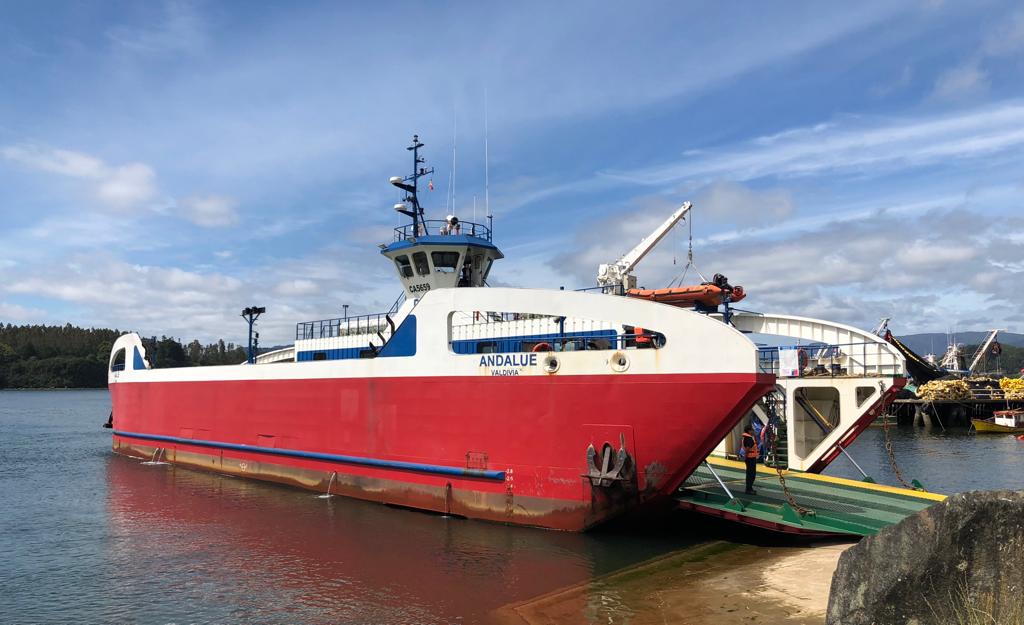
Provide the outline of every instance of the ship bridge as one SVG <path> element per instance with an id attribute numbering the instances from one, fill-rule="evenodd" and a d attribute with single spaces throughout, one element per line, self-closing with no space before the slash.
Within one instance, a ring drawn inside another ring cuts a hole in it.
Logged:
<path id="1" fill-rule="evenodd" d="M 382 254 L 394 263 L 406 295 L 416 299 L 427 292 L 441 288 L 472 287 L 486 286 L 486 279 L 494 260 L 500 259 L 504 256 L 492 242 L 492 228 L 488 225 L 460 221 L 457 216 L 450 214 L 443 220 L 426 220 L 418 197 L 419 179 L 433 174 L 433 168 L 424 167 L 425 160 L 418 152 L 424 145 L 415 134 L 411 145 L 406 148 L 413 155 L 413 172 L 409 175 L 392 177 L 388 182 L 405 193 L 403 199 L 393 207 L 396 211 L 411 218 L 411 223 L 395 228 L 393 241 L 389 244 L 381 244 Z"/>
<path id="2" fill-rule="evenodd" d="M 428 291 L 441 288 L 474 287 L 486 286 L 486 280 L 493 262 L 504 257 L 500 250 L 492 242 L 491 228 L 485 225 L 469 222 L 459 222 L 455 216 L 445 220 L 421 220 L 394 229 L 394 241 L 382 247 L 381 253 L 393 262 L 408 297 L 418 298 Z"/>

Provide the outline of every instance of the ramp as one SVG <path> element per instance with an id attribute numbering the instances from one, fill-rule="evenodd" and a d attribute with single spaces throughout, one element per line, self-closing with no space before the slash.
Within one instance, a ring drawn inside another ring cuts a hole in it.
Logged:
<path id="1" fill-rule="evenodd" d="M 842 478 L 792 471 L 782 471 L 788 492 L 798 506 L 808 511 L 803 515 L 789 501 L 775 470 L 759 464 L 755 486 L 756 495 L 744 495 L 745 467 L 743 463 L 719 458 L 709 458 L 684 483 L 677 496 L 678 507 L 774 531 L 815 536 L 868 536 L 944 499 L 944 495 L 862 482 Z"/>

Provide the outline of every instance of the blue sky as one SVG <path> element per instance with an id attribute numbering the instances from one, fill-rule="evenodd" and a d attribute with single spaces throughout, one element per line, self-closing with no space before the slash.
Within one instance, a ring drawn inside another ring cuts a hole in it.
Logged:
<path id="1" fill-rule="evenodd" d="M 484 110 L 489 122 L 491 201 L 498 242 L 508 256 L 491 273 L 496 285 L 589 287 L 598 264 L 616 259 L 685 200 L 692 200 L 696 266 L 706 274 L 721 272 L 748 290 L 747 308 L 817 316 L 869 327 L 884 314 L 899 332 L 994 327 L 1024 330 L 1024 9 L 1012 2 L 847 3 L 636 3 L 441 4 L 138 2 L 5 3 L 0 12 L 0 293 L 0 320 L 106 326 L 205 340 L 243 336 L 238 310 L 252 303 L 267 305 L 263 342 L 288 343 L 296 321 L 336 316 L 347 302 L 351 314 L 385 308 L 401 290 L 392 269 L 376 251 L 398 221 L 388 176 L 408 173 L 406 145 L 414 132 L 423 138 L 437 189 L 425 198 L 429 218 L 444 216 L 455 137 L 455 210 L 465 220 L 484 213 Z M 636 270 L 643 285 L 664 286 L 683 269 L 686 228 L 669 237 Z"/>

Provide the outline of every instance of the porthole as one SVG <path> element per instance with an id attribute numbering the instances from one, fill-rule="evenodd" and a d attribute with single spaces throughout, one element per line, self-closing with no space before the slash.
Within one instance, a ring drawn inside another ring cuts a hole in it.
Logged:
<path id="1" fill-rule="evenodd" d="M 560 362 L 558 358 L 553 355 L 549 355 L 542 361 L 542 365 L 546 373 L 552 374 L 556 373 L 560 368 Z"/>
<path id="2" fill-rule="evenodd" d="M 629 367 L 629 360 L 627 355 L 621 351 L 617 351 L 611 355 L 609 362 L 611 369 L 616 372 L 625 372 Z"/>

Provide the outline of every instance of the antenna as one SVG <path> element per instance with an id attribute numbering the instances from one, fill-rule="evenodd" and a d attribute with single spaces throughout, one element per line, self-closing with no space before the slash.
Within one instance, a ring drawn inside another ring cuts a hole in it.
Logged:
<path id="1" fill-rule="evenodd" d="M 488 219 L 492 218 L 491 212 L 489 206 L 489 149 L 488 114 L 488 92 L 485 86 L 484 99 L 484 114 L 485 136 L 485 209 Z"/>
<path id="2" fill-rule="evenodd" d="M 456 211 L 456 161 L 457 139 L 457 111 L 453 108 L 453 130 L 452 153 L 451 181 L 450 183 L 451 201 L 449 214 L 454 214 Z"/>
<path id="3" fill-rule="evenodd" d="M 424 212 L 418 201 L 418 181 L 420 177 L 433 174 L 434 169 L 420 166 L 425 163 L 425 158 L 419 156 L 419 149 L 425 146 L 414 133 L 412 143 L 406 149 L 413 153 L 413 174 L 403 177 L 393 176 L 389 181 L 392 185 L 406 192 L 403 202 L 394 206 L 397 211 L 410 216 L 413 221 L 415 236 L 419 236 L 422 226 L 422 232 L 426 234 L 426 227 L 423 214 Z M 404 204 L 405 202 L 412 203 L 411 208 Z"/>

